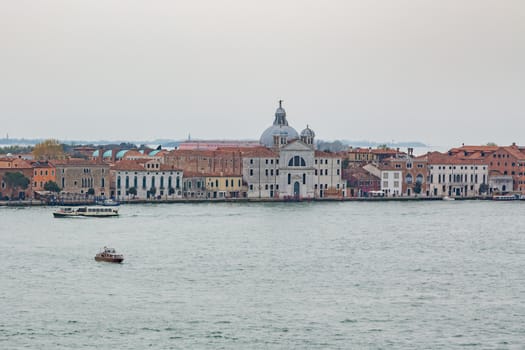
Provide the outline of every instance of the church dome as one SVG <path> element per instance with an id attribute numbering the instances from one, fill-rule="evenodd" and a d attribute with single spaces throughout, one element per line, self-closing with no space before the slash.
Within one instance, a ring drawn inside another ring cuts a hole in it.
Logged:
<path id="1" fill-rule="evenodd" d="M 260 143 L 267 147 L 272 147 L 274 142 L 273 137 L 275 135 L 286 135 L 288 139 L 295 139 L 299 138 L 298 132 L 292 127 L 288 123 L 286 119 L 286 112 L 282 106 L 282 101 L 279 101 L 279 106 L 275 113 L 275 119 L 272 126 L 268 127 L 262 134 L 260 138 Z"/>
<path id="2" fill-rule="evenodd" d="M 315 136 L 315 132 L 307 126 L 306 129 L 302 130 L 301 135 L 301 137 L 309 137 L 314 138 Z"/>

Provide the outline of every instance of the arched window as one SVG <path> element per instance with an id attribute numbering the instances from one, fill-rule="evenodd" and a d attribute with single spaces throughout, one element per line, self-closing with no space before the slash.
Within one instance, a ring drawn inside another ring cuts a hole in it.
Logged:
<path id="1" fill-rule="evenodd" d="M 172 188 L 172 178 L 170 175 L 168 178 L 168 188 Z"/>
<path id="2" fill-rule="evenodd" d="M 160 188 L 164 188 L 164 178 L 162 175 L 160 178 Z"/>
<path id="3" fill-rule="evenodd" d="M 418 184 L 422 184 L 423 180 L 423 176 L 422 174 L 418 174 L 416 177 L 416 181 Z"/>
<path id="4" fill-rule="evenodd" d="M 303 158 L 299 156 L 295 156 L 289 160 L 288 165 L 289 166 L 293 166 L 300 167 L 298 166 L 304 167 L 306 166 L 306 162 L 305 162 L 304 158 Z"/>
<path id="5" fill-rule="evenodd" d="M 413 181 L 413 176 L 411 174 L 407 174 L 405 178 L 405 180 L 407 184 L 411 184 Z"/>
<path id="6" fill-rule="evenodd" d="M 137 188 L 138 186 L 137 176 L 134 176 L 134 187 Z"/>
<path id="7" fill-rule="evenodd" d="M 117 188 L 121 188 L 121 178 L 119 175 L 117 178 Z"/>
<path id="8" fill-rule="evenodd" d="M 143 176 L 142 187 L 145 189 L 147 187 L 146 182 L 146 176 Z"/>
<path id="9" fill-rule="evenodd" d="M 155 188 L 155 176 L 152 176 L 151 181 L 151 188 Z"/>
<path id="10" fill-rule="evenodd" d="M 129 187 L 129 176 L 126 176 L 125 181 L 125 188 L 128 189 Z"/>

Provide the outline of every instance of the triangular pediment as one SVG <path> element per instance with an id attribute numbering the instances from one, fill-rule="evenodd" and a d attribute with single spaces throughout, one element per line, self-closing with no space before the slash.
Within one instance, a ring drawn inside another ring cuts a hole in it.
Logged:
<path id="1" fill-rule="evenodd" d="M 282 147 L 281 151 L 282 150 L 287 151 L 313 151 L 313 149 L 309 146 L 303 142 L 299 140 L 295 140 Z"/>

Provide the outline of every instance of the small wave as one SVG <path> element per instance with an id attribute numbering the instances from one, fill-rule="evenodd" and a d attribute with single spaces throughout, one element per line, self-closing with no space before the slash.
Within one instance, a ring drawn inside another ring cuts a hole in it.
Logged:
<path id="1" fill-rule="evenodd" d="M 357 323 L 358 321 L 354 319 L 346 319 L 340 322 L 341 323 Z"/>

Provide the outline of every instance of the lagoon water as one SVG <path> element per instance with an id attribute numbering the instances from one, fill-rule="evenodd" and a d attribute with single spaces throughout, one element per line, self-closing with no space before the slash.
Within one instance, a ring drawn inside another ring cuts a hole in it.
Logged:
<path id="1" fill-rule="evenodd" d="M 0 208 L 0 349 L 370 349 L 525 349 L 525 202 L 456 201 L 452 202 L 409 202 L 236 204 L 220 203 L 121 206 L 121 217 L 106 219 L 53 219 L 52 208 Z M 115 247 L 127 258 L 122 265 L 94 262 L 94 255 L 104 245 Z"/>

